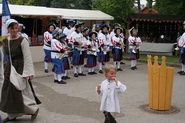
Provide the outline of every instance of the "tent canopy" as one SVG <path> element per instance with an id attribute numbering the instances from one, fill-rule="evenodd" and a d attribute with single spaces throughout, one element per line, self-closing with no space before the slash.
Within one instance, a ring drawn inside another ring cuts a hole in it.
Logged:
<path id="1" fill-rule="evenodd" d="M 55 17 L 59 17 L 61 19 L 71 19 L 71 18 L 79 20 L 112 20 L 115 18 L 101 11 L 97 10 L 88 10 L 70 9 L 52 8 L 37 6 L 33 6 L 17 5 L 13 5 L 9 4 L 9 7 L 11 15 L 19 15 L 36 16 L 44 16 Z M 2 9 L 1 10 L 0 8 L 0 12 L 2 15 Z M 2 8 L 2 4 L 0 4 L 0 7 Z"/>

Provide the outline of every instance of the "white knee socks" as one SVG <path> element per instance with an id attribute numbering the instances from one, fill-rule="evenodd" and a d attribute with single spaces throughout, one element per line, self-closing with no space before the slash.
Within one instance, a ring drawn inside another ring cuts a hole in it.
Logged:
<path id="1" fill-rule="evenodd" d="M 44 62 L 44 68 L 47 69 L 48 69 L 48 63 L 46 62 Z"/>

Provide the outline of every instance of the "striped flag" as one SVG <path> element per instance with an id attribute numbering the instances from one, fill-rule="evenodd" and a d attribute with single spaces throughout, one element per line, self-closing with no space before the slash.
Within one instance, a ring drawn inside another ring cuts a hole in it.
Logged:
<path id="1" fill-rule="evenodd" d="M 1 40 L 5 39 L 8 35 L 8 31 L 7 28 L 5 24 L 8 19 L 10 19 L 10 15 L 11 17 L 10 12 L 8 5 L 7 0 L 2 0 L 2 20 L 1 35 Z"/>

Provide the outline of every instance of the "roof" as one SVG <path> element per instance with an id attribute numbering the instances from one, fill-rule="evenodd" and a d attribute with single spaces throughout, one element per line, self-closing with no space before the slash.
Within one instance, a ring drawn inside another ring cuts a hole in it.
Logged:
<path id="1" fill-rule="evenodd" d="M 18 5 L 13 5 L 9 4 L 9 7 L 11 15 L 21 15 L 36 16 L 56 16 L 58 15 L 54 12 L 46 8 L 47 7 L 34 6 Z M 1 10 L 0 8 L 0 12 L 2 15 L 2 9 Z M 0 7 L 2 8 L 2 4 L 0 4 Z"/>
<path id="2" fill-rule="evenodd" d="M 160 22 L 183 22 L 185 19 L 185 17 L 184 16 L 174 15 L 159 14 L 133 14 L 129 16 L 129 19 L 137 21 L 145 21 Z"/>
<path id="3" fill-rule="evenodd" d="M 112 20 L 115 18 L 101 11 L 97 10 L 87 10 L 71 9 L 53 8 L 43 7 L 39 6 L 35 6 L 17 5 L 13 5 L 9 4 L 9 7 L 11 15 L 20 15 L 37 16 L 45 16 L 60 17 L 62 19 L 71 19 L 71 18 L 79 20 Z M 0 12 L 2 15 L 2 9 L 1 10 L 0 8 Z M 0 4 L 0 7 L 2 8 L 2 4 Z"/>
<path id="4" fill-rule="evenodd" d="M 111 16 L 101 11 L 97 10 L 88 10 L 72 9 L 65 9 L 55 8 L 51 8 L 51 10 L 57 13 L 60 13 L 62 16 L 62 18 L 67 19 L 71 19 L 71 18 L 79 20 L 114 20 L 114 17 Z"/>
<path id="5" fill-rule="evenodd" d="M 149 7 L 147 6 L 141 10 L 141 13 L 144 14 L 148 14 L 149 12 Z M 158 11 L 153 8 L 152 9 L 152 14 L 158 14 Z"/>

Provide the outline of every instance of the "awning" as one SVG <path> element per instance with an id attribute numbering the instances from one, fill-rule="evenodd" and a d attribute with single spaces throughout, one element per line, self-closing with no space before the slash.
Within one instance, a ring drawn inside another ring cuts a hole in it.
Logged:
<path id="1" fill-rule="evenodd" d="M 63 9 L 55 8 L 51 8 L 51 10 L 59 14 L 61 14 L 61 18 L 66 19 L 71 19 L 71 18 L 79 20 L 114 20 L 114 17 L 111 16 L 101 11 L 97 10 L 87 10 L 71 9 Z"/>
<path id="2" fill-rule="evenodd" d="M 60 15 L 56 15 L 58 14 L 45 7 L 36 6 L 32 6 L 18 5 L 13 5 L 9 4 L 9 7 L 11 15 L 17 15 L 22 16 L 20 15 L 35 16 L 58 16 Z M 0 12 L 2 15 L 2 9 L 1 10 L 0 8 Z M 2 4 L 0 4 L 0 7 L 2 8 Z"/>
<path id="3" fill-rule="evenodd" d="M 11 15 L 28 16 L 44 16 L 53 17 L 57 17 L 61 19 L 71 19 L 71 18 L 79 20 L 112 20 L 115 18 L 101 11 L 97 10 L 87 10 L 71 9 L 53 8 L 44 7 L 38 6 L 33 6 L 17 5 L 13 5 L 9 4 L 9 8 L 10 8 Z M 0 12 L 2 15 L 2 9 L 1 10 L 0 8 Z M 2 4 L 0 4 L 0 7 L 2 8 Z"/>
<path id="4" fill-rule="evenodd" d="M 134 21 L 144 21 L 159 22 L 169 22 L 174 23 L 172 22 L 179 23 L 180 23 L 184 21 L 185 19 L 185 17 L 184 16 L 174 15 L 159 14 L 134 14 L 130 15 L 129 19 L 130 19 Z"/>

